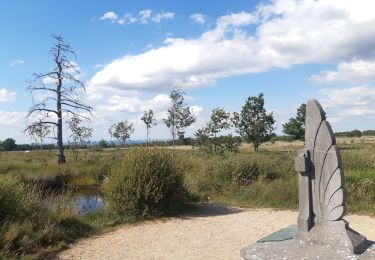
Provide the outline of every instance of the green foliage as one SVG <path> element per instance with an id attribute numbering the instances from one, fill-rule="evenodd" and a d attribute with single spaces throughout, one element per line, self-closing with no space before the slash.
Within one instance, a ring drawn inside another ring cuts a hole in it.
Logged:
<path id="1" fill-rule="evenodd" d="M 154 113 L 152 109 L 148 109 L 150 110 L 144 112 L 144 114 L 141 118 L 141 120 L 145 123 L 146 127 L 146 139 L 147 145 L 148 147 L 149 137 L 149 132 L 151 128 L 157 124 L 156 121 L 155 116 L 154 118 Z"/>
<path id="2" fill-rule="evenodd" d="M 0 141 L 0 151 L 12 151 L 16 150 L 16 146 L 17 147 L 15 139 L 11 138 L 8 138 L 3 141 Z"/>
<path id="3" fill-rule="evenodd" d="M 362 132 L 358 130 L 352 130 L 354 131 L 340 132 L 336 132 L 335 135 L 337 137 L 360 137 L 362 136 Z"/>
<path id="4" fill-rule="evenodd" d="M 159 149 L 136 149 L 128 152 L 123 161 L 117 166 L 113 168 L 108 180 L 104 186 L 104 193 L 107 200 L 109 209 L 117 214 L 126 218 L 134 219 L 151 218 L 167 214 L 184 204 L 186 195 L 181 175 L 177 172 L 173 161 L 170 155 Z"/>
<path id="5" fill-rule="evenodd" d="M 166 119 L 163 119 L 163 121 L 170 130 L 172 136 L 173 142 L 173 146 L 177 136 L 183 136 L 185 132 L 185 128 L 193 124 L 196 120 L 196 119 L 185 102 L 185 98 L 184 97 L 185 93 L 179 88 L 178 88 L 171 91 L 170 96 L 172 103 L 171 107 L 168 110 L 168 115 Z"/>
<path id="6" fill-rule="evenodd" d="M 195 134 L 196 135 L 196 139 L 194 141 L 194 146 L 206 152 L 211 154 L 224 155 L 226 151 L 227 152 L 239 153 L 239 148 L 242 142 L 242 138 L 238 136 L 233 136 L 231 135 L 215 137 L 210 137 L 201 130 L 203 129 L 199 129 Z"/>
<path id="7" fill-rule="evenodd" d="M 106 140 L 102 139 L 101 139 L 98 144 L 99 147 L 102 148 L 108 148 L 109 146 Z"/>
<path id="8" fill-rule="evenodd" d="M 41 248 L 47 248 L 51 246 L 59 247 L 63 244 L 67 244 L 63 241 L 69 242 L 87 232 L 90 228 L 85 224 L 70 211 L 53 211 L 47 208 L 47 204 L 45 203 L 39 186 L 24 183 L 20 180 L 11 176 L 5 175 L 0 175 L 0 255 L 12 257 L 22 254 L 43 254 Z"/>
<path id="9" fill-rule="evenodd" d="M 305 122 L 306 108 L 306 104 L 303 103 L 297 110 L 297 114 L 296 117 L 290 118 L 288 122 L 284 124 L 283 125 L 283 132 L 288 135 L 292 137 L 295 140 L 304 140 L 305 132 Z"/>
<path id="10" fill-rule="evenodd" d="M 79 146 L 83 147 L 88 141 L 92 136 L 93 129 L 91 127 L 83 126 L 82 123 L 82 119 L 77 116 L 78 115 L 73 115 L 73 117 L 68 120 L 68 124 L 69 128 L 71 131 L 70 139 L 72 140 L 72 145 L 71 145 L 74 161 L 78 161 L 78 150 Z"/>
<path id="11" fill-rule="evenodd" d="M 207 124 L 208 133 L 212 136 L 216 136 L 219 132 L 230 127 L 230 113 L 224 110 L 224 108 L 216 108 L 212 110 L 212 114 L 211 115 L 210 120 Z"/>
<path id="12" fill-rule="evenodd" d="M 128 122 L 126 119 L 125 121 L 121 121 L 117 123 L 112 125 L 109 130 L 109 133 L 111 137 L 116 139 L 117 140 L 123 145 L 125 144 L 127 139 L 129 139 L 131 135 L 134 131 L 133 124 Z"/>
<path id="13" fill-rule="evenodd" d="M 242 136 L 245 141 L 253 144 L 255 151 L 258 151 L 258 148 L 261 144 L 270 140 L 273 135 L 275 121 L 272 113 L 267 114 L 267 113 L 264 107 L 264 101 L 263 94 L 261 93 L 256 97 L 248 97 L 239 115 L 235 111 L 232 121 L 236 128 L 238 133 Z"/>
<path id="14" fill-rule="evenodd" d="M 223 137 L 217 137 L 217 134 L 221 131 L 230 127 L 230 113 L 225 111 L 224 108 L 215 108 L 212 112 L 210 119 L 206 126 L 202 128 L 197 130 L 195 134 L 196 138 L 195 146 L 196 146 L 210 153 L 223 154 L 225 150 L 236 152 L 238 151 L 238 147 L 240 143 L 236 142 L 237 140 L 231 136 Z"/>

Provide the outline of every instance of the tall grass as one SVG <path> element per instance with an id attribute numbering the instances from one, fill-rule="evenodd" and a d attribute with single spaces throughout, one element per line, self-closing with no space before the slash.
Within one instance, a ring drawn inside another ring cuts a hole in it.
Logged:
<path id="1" fill-rule="evenodd" d="M 67 244 L 66 242 L 76 238 L 89 231 L 90 227 L 82 222 L 74 213 L 68 210 L 50 210 L 44 200 L 39 186 L 32 184 L 26 184 L 17 178 L 9 175 L 0 175 L 0 255 L 4 255 L 10 257 L 14 257 L 25 254 L 36 254 L 40 256 L 48 253 L 51 248 L 60 248 Z"/>
<path id="2" fill-rule="evenodd" d="M 298 176 L 294 168 L 294 161 L 295 153 L 286 151 L 275 151 L 275 146 L 269 151 L 264 149 L 256 153 L 249 150 L 242 150 L 241 154 L 221 156 L 208 156 L 199 152 L 180 152 L 177 157 L 181 165 L 181 169 L 184 173 L 186 185 L 190 191 L 204 201 L 211 200 L 243 206 L 256 207 L 290 208 L 298 209 Z M 348 212 L 355 212 L 375 215 L 375 146 L 366 144 L 350 143 L 342 145 L 341 153 L 346 181 L 345 186 L 347 193 L 347 206 Z"/>

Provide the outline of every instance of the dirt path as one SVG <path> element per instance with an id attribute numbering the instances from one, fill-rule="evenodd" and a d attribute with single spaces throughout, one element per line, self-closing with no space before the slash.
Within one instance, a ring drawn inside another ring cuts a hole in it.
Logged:
<path id="1" fill-rule="evenodd" d="M 288 211 L 276 211 L 268 209 L 243 209 L 210 204 L 201 205 L 196 213 L 174 218 L 156 221 L 152 221 L 136 225 L 123 227 L 111 232 L 81 240 L 58 255 L 58 259 L 188 259 L 240 259 L 239 254 L 240 249 L 279 229 L 296 223 L 298 212 Z M 350 215 L 345 218 L 349 221 L 350 226 L 364 235 L 371 240 L 375 241 L 375 219 L 367 216 Z"/>

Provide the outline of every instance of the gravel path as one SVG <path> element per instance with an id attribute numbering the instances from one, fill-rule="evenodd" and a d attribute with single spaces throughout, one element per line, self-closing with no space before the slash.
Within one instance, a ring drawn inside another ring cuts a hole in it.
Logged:
<path id="1" fill-rule="evenodd" d="M 179 217 L 147 222 L 130 226 L 121 227 L 111 232 L 80 240 L 69 248 L 58 255 L 58 259 L 190 259 L 241 259 L 238 250 L 279 229 L 296 223 L 298 212 L 289 210 L 277 211 L 269 209 L 243 209 L 211 204 L 202 204 L 195 213 Z M 350 226 L 371 240 L 375 241 L 375 219 L 367 216 L 349 215 L 344 218 L 349 221 Z"/>

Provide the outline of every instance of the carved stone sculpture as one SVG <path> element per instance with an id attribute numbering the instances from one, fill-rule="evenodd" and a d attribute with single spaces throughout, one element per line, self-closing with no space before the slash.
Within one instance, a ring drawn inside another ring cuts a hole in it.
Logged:
<path id="1" fill-rule="evenodd" d="M 310 100 L 307 104 L 306 111 L 305 134 L 305 149 L 299 151 L 296 158 L 295 167 L 299 173 L 299 203 L 298 232 L 297 236 L 303 236 L 315 241 L 330 245 L 336 248 L 348 248 L 355 253 L 360 249 L 362 243 L 366 242 L 366 238 L 348 227 L 348 223 L 342 219 L 345 211 L 344 177 L 342 167 L 340 152 L 336 144 L 336 140 L 329 123 L 326 120 L 325 113 L 317 100 Z"/>
<path id="2" fill-rule="evenodd" d="M 345 212 L 345 200 L 344 177 L 339 149 L 336 145 L 335 137 L 329 124 L 326 120 L 325 113 L 317 100 L 310 100 L 307 104 L 306 110 L 305 133 L 305 148 L 298 151 L 295 160 L 295 168 L 298 173 L 299 183 L 299 213 L 296 226 L 292 226 L 278 231 L 240 250 L 241 256 L 246 259 L 325 259 L 329 260 L 356 259 L 371 260 L 375 259 L 375 242 L 367 241 L 365 237 L 350 228 L 347 221 L 343 219 Z M 273 239 L 278 236 L 278 240 Z"/>

